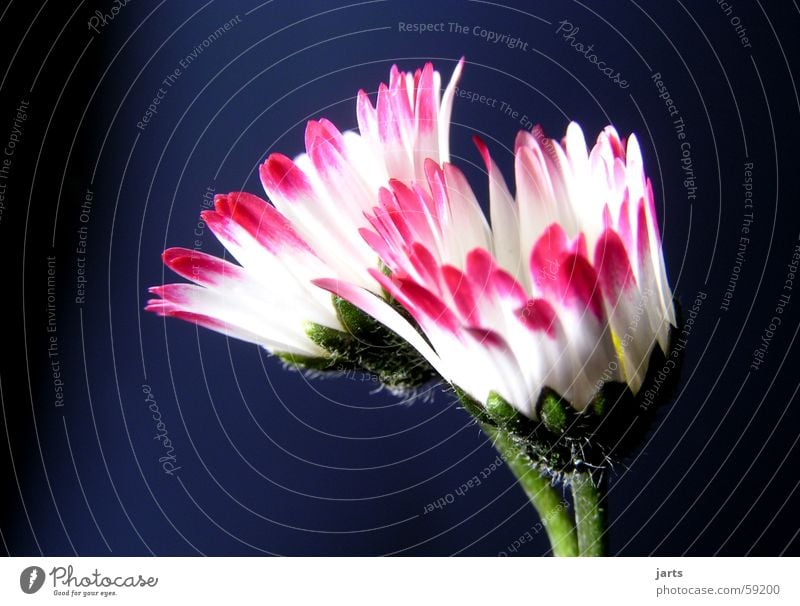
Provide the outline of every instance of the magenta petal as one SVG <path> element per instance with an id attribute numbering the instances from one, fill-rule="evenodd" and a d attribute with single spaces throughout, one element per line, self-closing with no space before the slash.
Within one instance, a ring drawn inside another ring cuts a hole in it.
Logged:
<path id="1" fill-rule="evenodd" d="M 312 194 L 312 188 L 305 174 L 295 164 L 291 159 L 282 154 L 274 153 L 269 156 L 265 163 L 261 165 L 259 171 L 263 187 L 268 194 L 272 195 L 276 193 L 291 201 L 307 197 Z"/>
<path id="2" fill-rule="evenodd" d="M 192 300 L 192 293 L 196 294 L 201 287 L 184 283 L 174 283 L 160 286 L 149 287 L 148 291 L 152 294 L 161 297 L 162 303 L 159 313 L 163 315 L 172 315 L 173 306 L 175 309 L 190 304 Z M 147 305 L 155 304 L 158 300 L 150 300 Z"/>
<path id="3" fill-rule="evenodd" d="M 436 128 L 436 124 L 438 107 L 438 90 L 434 88 L 433 67 L 429 61 L 424 67 L 419 82 L 416 93 L 416 105 L 415 112 L 418 118 L 419 128 L 420 132 L 431 132 Z"/>
<path id="4" fill-rule="evenodd" d="M 424 163 L 424 170 L 431 192 L 436 212 L 435 216 L 439 225 L 443 222 L 448 212 L 450 206 L 449 201 L 449 196 L 445 181 L 443 170 L 438 163 L 430 159 L 426 159 Z"/>
<path id="5" fill-rule="evenodd" d="M 390 79 L 389 96 L 393 113 L 401 131 L 405 130 L 410 134 L 413 128 L 413 109 L 409 98 L 407 82 L 405 75 L 396 70 Z"/>
<path id="6" fill-rule="evenodd" d="M 345 159 L 340 151 L 330 139 L 320 133 L 319 136 L 315 136 L 308 151 L 308 155 L 311 159 L 314 166 L 321 177 L 325 178 L 333 172 L 345 172 L 347 168 Z"/>
<path id="7" fill-rule="evenodd" d="M 557 281 L 563 302 L 581 310 L 589 309 L 599 322 L 604 322 L 604 313 L 601 293 L 597 283 L 597 275 L 594 269 L 585 257 L 571 253 L 566 253 L 561 257 Z"/>
<path id="8" fill-rule="evenodd" d="M 398 278 L 396 280 L 398 287 L 411 307 L 431 320 L 438 326 L 451 332 L 457 334 L 460 324 L 454 314 L 442 301 L 426 288 L 410 280 Z"/>
<path id="9" fill-rule="evenodd" d="M 409 220 L 416 222 L 420 220 L 424 222 L 427 209 L 425 202 L 418 194 L 416 190 L 410 188 L 402 182 L 396 179 L 391 179 L 389 184 L 394 195 L 397 208 L 406 214 L 410 215 Z"/>
<path id="10" fill-rule="evenodd" d="M 376 233 L 366 228 L 359 228 L 359 233 L 364 240 L 381 259 L 388 264 L 394 265 L 396 262 L 392 249 L 388 245 L 385 240 Z"/>
<path id="11" fill-rule="evenodd" d="M 483 346 L 499 349 L 510 353 L 510 348 L 508 344 L 501 334 L 493 330 L 479 327 L 466 327 L 463 330 Z"/>
<path id="12" fill-rule="evenodd" d="M 465 272 L 476 287 L 482 290 L 490 288 L 492 283 L 492 274 L 496 266 L 494 260 L 489 252 L 481 248 L 477 248 L 468 253 L 465 268 Z"/>
<path id="13" fill-rule="evenodd" d="M 161 299 L 150 299 L 145 306 L 144 310 L 150 312 L 154 313 L 162 317 L 169 316 L 169 310 L 175 307 L 168 302 Z"/>
<path id="14" fill-rule="evenodd" d="M 483 160 L 488 174 L 491 174 L 492 170 L 492 160 L 488 148 L 483 140 L 477 135 L 473 135 L 472 139 L 481 156 Z"/>
<path id="15" fill-rule="evenodd" d="M 612 230 L 606 229 L 601 235 L 597 242 L 594 254 L 594 263 L 597 273 L 599 282 L 605 297 L 611 304 L 615 306 L 620 293 L 635 285 L 635 281 L 627 251 L 619 235 Z"/>
<path id="16" fill-rule="evenodd" d="M 373 269 L 369 269 L 369 273 L 393 296 L 398 299 L 414 318 L 419 323 L 423 326 L 431 322 L 457 336 L 460 325 L 454 313 L 436 296 L 430 291 L 411 280 L 394 275 L 390 278 Z"/>
<path id="17" fill-rule="evenodd" d="M 373 218 L 369 218 L 371 224 L 386 241 L 390 245 L 397 250 L 401 250 L 407 241 L 399 231 L 395 223 L 390 215 L 391 211 L 381 207 L 375 207 L 373 210 Z"/>
<path id="18" fill-rule="evenodd" d="M 390 179 L 389 186 L 394 197 L 393 201 L 396 205 L 397 209 L 403 212 L 415 213 L 420 211 L 420 205 L 414 192 L 404 183 L 397 179 Z"/>
<path id="19" fill-rule="evenodd" d="M 388 144 L 401 144 L 402 142 L 399 123 L 393 112 L 390 90 L 383 83 L 379 86 L 377 104 L 377 120 L 380 138 L 383 143 Z"/>
<path id="20" fill-rule="evenodd" d="M 430 251 L 422 243 L 414 243 L 411 248 L 409 259 L 415 268 L 421 276 L 426 277 L 430 284 L 438 289 L 440 273 L 438 263 Z"/>
<path id="21" fill-rule="evenodd" d="M 380 187 L 378 194 L 378 197 L 380 205 L 380 209 L 384 211 L 395 210 L 399 210 L 399 208 L 395 195 L 393 191 L 384 187 Z M 392 180 L 388 185 L 392 186 Z"/>
<path id="22" fill-rule="evenodd" d="M 230 243 L 238 246 L 241 245 L 240 238 L 238 237 L 236 225 L 231 219 L 215 211 L 208 210 L 200 213 L 202 219 L 213 233 L 223 244 Z"/>
<path id="23" fill-rule="evenodd" d="M 396 64 L 393 64 L 390 69 L 389 89 L 392 89 L 399 85 L 398 84 L 401 78 L 404 74 L 400 71 Z"/>
<path id="24" fill-rule="evenodd" d="M 469 324 L 478 324 L 480 320 L 477 304 L 477 300 L 476 293 L 473 292 L 472 284 L 462 272 L 453 266 L 446 265 L 441 268 L 442 276 L 455 305 L 462 318 Z"/>
<path id="25" fill-rule="evenodd" d="M 551 305 L 545 299 L 530 299 L 521 308 L 517 310 L 517 314 L 520 320 L 530 329 L 534 332 L 544 331 L 550 338 L 556 338 L 558 322 L 557 314 Z"/>
<path id="26" fill-rule="evenodd" d="M 390 186 L 392 189 L 393 196 L 385 196 L 381 191 L 381 200 L 382 204 L 388 211 L 388 213 L 401 236 L 404 242 L 409 243 L 415 239 L 414 234 L 415 230 L 413 226 L 421 217 L 419 208 L 419 204 L 413 191 L 400 181 L 396 180 L 390 180 Z"/>
<path id="27" fill-rule="evenodd" d="M 407 214 L 399 210 L 386 210 L 386 215 L 395 227 L 400 235 L 402 242 L 407 243 L 413 241 L 413 238 L 409 227 L 407 223 L 408 218 Z"/>
<path id="28" fill-rule="evenodd" d="M 620 140 L 616 131 L 612 127 L 607 127 L 604 131 L 608 136 L 608 140 L 610 144 L 614 157 L 624 161 L 625 159 L 625 142 Z"/>
<path id="29" fill-rule="evenodd" d="M 556 282 L 562 257 L 567 250 L 568 243 L 566 234 L 560 224 L 554 223 L 547 228 L 534 245 L 530 259 L 530 268 L 531 276 L 535 284 L 545 293 L 554 293 L 558 291 Z"/>
<path id="30" fill-rule="evenodd" d="M 212 286 L 221 282 L 223 278 L 242 278 L 242 268 L 233 264 L 202 252 L 178 247 L 166 249 L 162 255 L 162 259 L 167 266 L 181 276 L 204 286 Z"/>
<path id="31" fill-rule="evenodd" d="M 325 141 L 334 147 L 340 154 L 344 153 L 345 147 L 342 135 L 336 127 L 328 120 L 323 118 L 318 121 L 309 121 L 305 133 L 305 143 L 307 152 L 311 155 L 312 150 L 318 142 Z"/>
<path id="32" fill-rule="evenodd" d="M 217 213 L 230 219 L 241 226 L 261 244 L 274 253 L 286 246 L 311 251 L 306 243 L 295 231 L 287 219 L 276 209 L 266 201 L 254 195 L 244 192 L 233 192 L 226 195 L 218 195 L 215 199 L 215 206 Z"/>
<path id="33" fill-rule="evenodd" d="M 430 198 L 419 186 L 412 189 L 408 187 L 400 181 L 392 179 L 390 183 L 394 196 L 392 203 L 403 216 L 404 222 L 408 229 L 408 233 L 402 235 L 410 241 L 420 241 L 430 246 L 435 241 L 428 218 L 430 213 Z M 388 202 L 381 198 L 382 205 L 387 206 Z"/>
<path id="34" fill-rule="evenodd" d="M 496 293 L 503 299 L 510 299 L 516 305 L 523 305 L 526 301 L 526 297 L 525 290 L 516 279 L 507 272 L 500 268 L 496 268 L 491 274 L 490 279 Z"/>
<path id="35" fill-rule="evenodd" d="M 589 257 L 587 243 L 585 235 L 582 231 L 578 235 L 569 247 L 569 251 L 584 257 L 588 259 Z"/>

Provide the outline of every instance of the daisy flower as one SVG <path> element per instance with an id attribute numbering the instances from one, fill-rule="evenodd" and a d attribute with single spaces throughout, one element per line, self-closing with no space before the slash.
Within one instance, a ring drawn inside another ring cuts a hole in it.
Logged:
<path id="1" fill-rule="evenodd" d="M 589 152 L 579 125 L 571 123 L 562 142 L 546 139 L 539 130 L 519 133 L 515 146 L 516 196 L 511 193 L 482 140 L 476 139 L 489 176 L 491 227 L 464 175 L 450 163 L 425 162 L 426 185 L 392 180 L 369 215 L 370 227 L 360 231 L 364 239 L 388 267 L 390 275 L 370 268 L 371 276 L 410 313 L 424 334 L 425 341 L 412 340 L 422 355 L 449 381 L 485 407 L 495 394 L 526 416 L 535 420 L 546 387 L 583 412 L 605 383 L 624 382 L 635 395 L 642 386 L 654 347 L 668 352 L 670 328 L 677 322 L 666 274 L 650 181 L 644 174 L 641 150 L 634 135 L 624 144 L 612 126 L 605 129 Z M 394 330 L 408 336 L 412 332 L 380 310 L 370 294 L 326 278 L 316 282 L 383 321 Z"/>
<path id="2" fill-rule="evenodd" d="M 359 132 L 341 132 L 325 118 L 307 123 L 304 153 L 294 159 L 272 153 L 258 170 L 269 201 L 241 191 L 219 196 L 202 217 L 236 263 L 178 247 L 163 252 L 166 265 L 191 282 L 154 287 L 147 309 L 162 315 L 177 317 L 262 346 L 283 359 L 307 369 L 327 371 L 367 370 L 396 392 L 416 388 L 438 377 L 450 383 L 504 456 L 541 516 L 556 555 L 596 555 L 603 552 L 602 473 L 611 452 L 638 432 L 638 399 L 666 359 L 678 365 L 680 350 L 670 348 L 677 316 L 666 272 L 650 179 L 646 178 L 640 147 L 634 134 L 623 141 L 611 125 L 602 131 L 589 151 L 580 126 L 571 122 L 562 141 L 546 139 L 540 128 L 518 133 L 514 148 L 515 194 L 511 192 L 484 142 L 475 139 L 489 178 L 489 218 L 462 172 L 449 162 L 449 125 L 462 59 L 442 94 L 440 77 L 430 63 L 413 73 L 391 68 L 389 83 L 378 87 L 375 106 L 362 89 L 356 101 Z M 568 478 L 574 497 L 575 523 L 549 484 L 554 477 Z"/>
<path id="3" fill-rule="evenodd" d="M 239 192 L 216 196 L 214 210 L 202 212 L 202 218 L 237 264 L 198 251 L 171 247 L 162 254 L 165 265 L 194 284 L 180 283 L 154 287 L 149 290 L 159 297 L 149 301 L 146 310 L 187 320 L 239 339 L 252 342 L 293 361 L 327 358 L 332 353 L 320 343 L 332 335 L 325 331 L 352 332 L 353 327 L 343 325 L 341 305 L 337 308 L 329 293 L 312 284 L 312 278 L 333 278 L 381 291 L 366 270 L 377 265 L 377 257 L 356 231 L 369 225 L 364 213 L 373 207 L 381 186 L 392 176 L 409 180 L 423 178 L 425 160 L 449 161 L 449 127 L 453 99 L 464 60 L 458 63 L 442 95 L 440 74 L 429 63 L 413 73 L 391 68 L 389 84 L 380 84 L 374 107 L 364 89 L 356 97 L 359 132 L 341 132 L 328 120 L 309 121 L 305 133 L 306 152 L 293 160 L 275 152 L 259 167 L 261 180 L 270 202 L 249 193 Z"/>

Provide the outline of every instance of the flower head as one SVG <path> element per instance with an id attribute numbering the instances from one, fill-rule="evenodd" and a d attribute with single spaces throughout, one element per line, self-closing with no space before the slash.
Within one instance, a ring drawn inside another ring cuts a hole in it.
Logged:
<path id="1" fill-rule="evenodd" d="M 324 119 L 308 123 L 305 136 L 306 152 L 293 161 L 281 154 L 272 154 L 260 168 L 261 181 L 270 200 L 299 233 L 330 266 L 331 270 L 325 277 L 337 277 L 373 289 L 377 288 L 366 272 L 366 268 L 376 266 L 376 255 L 357 234 L 357 228 L 369 226 L 364 214 L 374 206 L 380 189 L 392 178 L 418 180 L 423 177 L 425 160 L 449 161 L 449 124 L 455 88 L 463 65 L 459 61 L 444 95 L 440 95 L 440 76 L 429 63 L 412 75 L 392 67 L 389 85 L 381 84 L 378 90 L 376 107 L 372 105 L 366 92 L 362 90 L 358 93 L 357 111 L 360 134 L 352 132 L 340 133 L 333 124 Z"/>
<path id="2" fill-rule="evenodd" d="M 215 210 L 202 212 L 203 220 L 240 265 L 229 262 L 199 251 L 180 248 L 169 248 L 162 256 L 166 266 L 195 284 L 170 284 L 151 288 L 150 292 L 161 297 L 149 301 L 146 310 L 191 321 L 224 334 L 261 345 L 271 351 L 310 357 L 325 356 L 324 350 L 307 336 L 305 326 L 309 322 L 335 329 L 342 328 L 329 296 L 312 285 L 311 280 L 327 273 L 327 266 L 296 232 L 286 219 L 272 205 L 252 194 L 238 192 L 215 197 Z"/>
<path id="3" fill-rule="evenodd" d="M 620 384 L 635 395 L 645 381 L 654 351 L 668 352 L 671 327 L 677 322 L 665 270 L 650 181 L 645 176 L 640 148 L 633 134 L 624 144 L 612 127 L 605 128 L 589 152 L 579 125 L 571 123 L 562 142 L 546 139 L 539 128 L 518 133 L 514 152 L 516 192 L 513 196 L 483 141 L 475 138 L 489 177 L 490 224 L 465 176 L 449 162 L 448 133 L 452 103 L 463 60 L 440 97 L 440 77 L 430 64 L 412 74 L 392 68 L 389 85 L 380 85 L 374 107 L 364 90 L 357 97 L 358 133 L 342 133 L 326 119 L 308 122 L 305 152 L 294 160 L 272 153 L 260 168 L 261 181 L 271 203 L 244 192 L 217 197 L 214 211 L 204 213 L 204 220 L 239 265 L 183 248 L 164 252 L 165 264 L 196 284 L 172 284 L 151 289 L 162 298 L 149 301 L 148 310 L 195 321 L 215 330 L 259 344 L 284 357 L 318 369 L 365 368 L 401 385 L 417 385 L 437 374 L 486 408 L 498 400 L 532 420 L 540 420 L 543 396 L 554 393 L 576 411 L 583 412 L 607 384 Z"/>
<path id="4" fill-rule="evenodd" d="M 174 271 L 195 284 L 171 284 L 150 288 L 160 298 L 149 300 L 147 309 L 163 315 L 178 317 L 259 345 L 292 359 L 330 357 L 332 352 L 321 341 L 331 342 L 329 330 L 336 331 L 335 338 L 342 342 L 340 332 L 353 333 L 353 313 L 348 326 L 329 293 L 312 284 L 314 278 L 342 279 L 379 292 L 381 287 L 368 275 L 367 268 L 377 266 L 377 258 L 367 244 L 358 237 L 357 228 L 369 226 L 364 213 L 375 204 L 380 187 L 388 182 L 390 175 L 413 180 L 422 173 L 426 157 L 447 162 L 450 115 L 456 83 L 464 60 L 458 63 L 447 89 L 440 94 L 441 78 L 430 63 L 414 73 L 405 73 L 392 66 L 389 85 L 380 84 L 375 107 L 364 90 L 358 93 L 357 111 L 360 134 L 340 131 L 326 119 L 307 123 L 305 153 L 292 160 L 281 154 L 271 154 L 260 168 L 261 180 L 272 204 L 249 193 L 237 192 L 215 197 L 215 210 L 203 212 L 203 219 L 239 265 L 196 251 L 174 247 L 163 254 L 164 262 Z M 357 335 L 363 350 L 365 335 Z M 368 327 L 372 336 L 378 328 Z"/>
<path id="5" fill-rule="evenodd" d="M 464 175 L 449 162 L 448 125 L 463 58 L 442 96 L 440 76 L 429 63 L 412 74 L 392 68 L 388 85 L 380 84 L 375 106 L 362 89 L 356 102 L 359 133 L 341 132 L 326 119 L 311 121 L 306 127 L 305 152 L 294 159 L 272 153 L 258 171 L 270 202 L 242 191 L 216 197 L 214 210 L 203 212 L 203 219 L 236 263 L 193 250 L 172 247 L 163 253 L 164 264 L 191 282 L 153 287 L 147 310 L 180 318 L 262 346 L 289 363 L 310 371 L 369 371 L 393 391 L 412 391 L 438 377 L 451 384 L 465 407 L 475 416 L 530 493 L 551 491 L 544 476 L 569 478 L 573 493 L 577 533 L 562 506 L 540 510 L 557 553 L 591 555 L 602 552 L 602 513 L 598 491 L 604 468 L 637 442 L 653 414 L 640 395 L 661 391 L 662 402 L 677 374 L 682 347 L 671 348 L 677 316 L 666 274 L 651 185 L 635 135 L 623 142 L 612 126 L 602 131 L 589 151 L 579 125 L 571 123 L 562 142 L 546 139 L 539 127 L 518 133 L 514 153 L 516 192 L 513 196 L 484 142 L 475 139 L 489 178 L 489 219 Z M 654 379 L 668 359 L 673 371 L 665 380 Z M 543 499 L 531 498 L 538 509 L 557 495 Z"/>
<path id="6" fill-rule="evenodd" d="M 640 148 L 633 135 L 625 146 L 612 127 L 604 129 L 590 153 L 578 124 L 572 123 L 563 142 L 545 139 L 539 130 L 519 133 L 515 149 L 516 197 L 512 196 L 483 142 L 475 140 L 489 171 L 491 228 L 463 174 L 451 164 L 426 163 L 426 186 L 393 180 L 381 193 L 363 236 L 391 271 L 389 276 L 373 269 L 370 274 L 412 315 L 427 339 L 421 351 L 445 378 L 485 406 L 495 394 L 529 418 L 537 419 L 541 397 L 549 388 L 567 400 L 582 412 L 607 382 L 622 382 L 635 394 L 642 385 L 654 347 L 667 352 L 670 326 L 675 324 L 675 314 L 664 265 L 650 183 L 644 173 Z M 364 304 L 332 282 L 324 284 L 357 305 Z"/>

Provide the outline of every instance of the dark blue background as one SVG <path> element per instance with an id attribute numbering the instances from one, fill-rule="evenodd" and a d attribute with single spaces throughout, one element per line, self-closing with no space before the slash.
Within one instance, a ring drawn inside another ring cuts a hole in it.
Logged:
<path id="1" fill-rule="evenodd" d="M 410 70 L 431 59 L 446 79 L 460 56 L 466 57 L 462 88 L 499 98 L 559 138 L 571 118 L 580 122 L 590 140 L 610 121 L 624 135 L 637 132 L 654 183 L 670 282 L 684 306 L 707 293 L 689 341 L 682 384 L 638 455 L 618 465 L 609 496 L 611 553 L 622 555 L 798 554 L 798 420 L 796 350 L 800 293 L 795 292 L 760 370 L 749 372 L 753 352 L 770 321 L 798 238 L 798 154 L 797 39 L 800 14 L 791 3 L 733 2 L 753 47 L 745 48 L 717 2 L 486 2 L 250 2 L 131 2 L 96 35 L 86 25 L 94 10 L 110 11 L 109 3 L 11 4 L 0 22 L 7 75 L 0 89 L 4 106 L 0 134 L 10 133 L 19 100 L 30 100 L 29 116 L 12 165 L 0 234 L 5 259 L 0 476 L 2 549 L 12 555 L 499 554 L 537 525 L 537 516 L 505 467 L 446 506 L 424 515 L 426 505 L 449 495 L 495 460 L 496 452 L 449 394 L 435 387 L 426 401 L 401 402 L 361 376 L 315 381 L 286 370 L 256 347 L 143 312 L 147 287 L 176 279 L 162 268 L 159 253 L 169 245 L 193 246 L 205 189 L 261 191 L 255 167 L 271 152 L 300 153 L 305 121 L 325 115 L 343 130 L 356 127 L 354 94 L 386 80 L 392 63 Z M 451 138 L 453 155 L 484 200 L 487 186 L 470 136 L 481 133 L 511 180 L 511 143 L 520 123 L 492 107 L 456 100 Z M 65 392 L 65 406 L 56 408 L 47 349 L 47 255 L 55 255 L 57 271 L 57 339 Z M 698 188 L 696 200 L 687 199 L 678 140 L 650 75 L 659 71 L 684 119 Z M 743 162 L 754 161 L 755 220 L 729 311 L 719 309 L 736 260 L 744 210 Z M 136 126 L 164 79 L 194 47 L 237 14 L 242 20 L 183 70 L 143 133 Z M 398 22 L 456 22 L 521 37 L 530 50 L 512 50 L 470 34 L 398 32 Z M 626 91 L 615 86 L 555 33 L 563 18 L 581 28 L 576 36 L 631 82 Z M 168 476 L 157 459 L 163 454 L 142 389 L 145 383 L 157 400 L 181 469 Z M 88 225 L 86 302 L 75 304 L 80 207 L 89 189 L 94 193 Z M 535 533 L 515 553 L 533 555 L 547 551 L 545 536 Z M 200 229 L 203 251 L 223 253 L 209 231 Z"/>

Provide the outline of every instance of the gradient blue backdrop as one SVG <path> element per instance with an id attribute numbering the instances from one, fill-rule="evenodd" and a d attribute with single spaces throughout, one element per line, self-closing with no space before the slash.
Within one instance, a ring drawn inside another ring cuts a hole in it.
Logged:
<path id="1" fill-rule="evenodd" d="M 182 245 L 221 255 L 222 249 L 198 220 L 206 190 L 261 192 L 256 167 L 272 151 L 301 153 L 305 121 L 325 115 L 343 130 L 356 127 L 354 95 L 359 88 L 374 91 L 393 63 L 410 70 L 431 59 L 446 79 L 460 56 L 466 57 L 462 88 L 501 99 L 558 138 L 571 118 L 579 121 L 590 140 L 610 121 L 624 134 L 637 132 L 655 188 L 670 282 L 684 305 L 707 293 L 687 348 L 683 385 L 638 456 L 618 464 L 610 495 L 610 552 L 622 555 L 796 554 L 798 408 L 795 343 L 799 301 L 792 301 L 760 371 L 748 373 L 751 358 L 775 306 L 798 235 L 796 148 L 800 110 L 795 89 L 798 13 L 791 7 L 762 9 L 758 2 L 735 3 L 753 47 L 743 47 L 728 17 L 712 2 L 459 2 L 275 2 L 131 2 L 96 33 L 86 28 L 94 10 L 108 11 L 111 4 L 64 2 L 57 6 L 12 6 L 0 22 L 6 58 L 20 50 L 0 91 L 9 107 L 29 98 L 30 116 L 9 183 L 15 199 L 0 224 L 8 267 L 3 392 L 2 546 L 12 555 L 356 554 L 493 555 L 501 552 L 536 555 L 548 549 L 534 512 L 504 467 L 442 508 L 425 514 L 426 505 L 450 494 L 493 462 L 497 454 L 448 393 L 436 386 L 427 402 L 402 403 L 361 376 L 312 381 L 279 365 L 256 347 L 142 312 L 149 286 L 175 280 L 159 261 L 164 247 Z M 521 123 L 494 108 L 460 99 L 454 106 L 451 150 L 483 200 L 488 192 L 472 134 L 483 135 L 509 179 L 513 165 L 510 147 Z M 719 309 L 737 256 L 743 213 L 743 162 L 754 161 L 755 221 L 729 312 Z M 58 352 L 65 389 L 64 407 L 55 407 L 47 328 L 47 256 L 56 256 Z M 698 188 L 696 200 L 687 199 L 679 142 L 651 76 L 659 71 L 684 119 Z M 399 33 L 398 22 L 456 22 L 521 37 L 529 50 L 509 49 L 468 33 Z M 241 20 L 183 68 L 144 131 L 136 127 L 163 81 L 197 45 L 238 14 Z M 581 29 L 575 37 L 620 71 L 631 84 L 624 90 L 614 85 L 555 31 L 564 18 Z M 156 398 L 179 470 L 167 475 L 143 386 Z M 86 302 L 76 303 L 79 229 L 88 227 Z M 91 212 L 80 222 L 86 190 L 92 190 Z M 14 112 L 4 111 L 4 127 L 10 131 Z"/>

